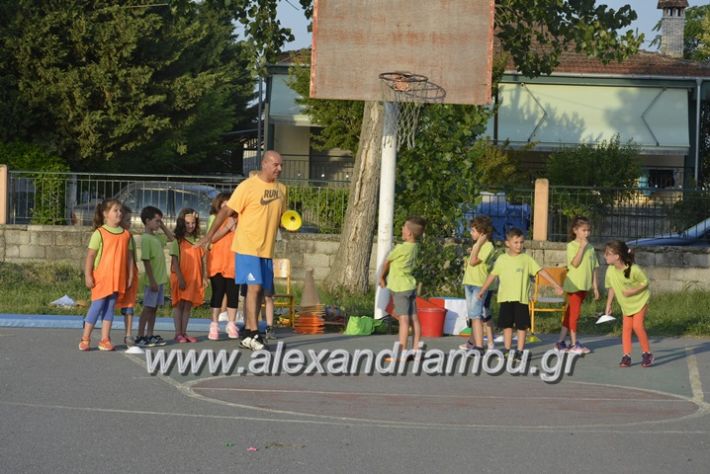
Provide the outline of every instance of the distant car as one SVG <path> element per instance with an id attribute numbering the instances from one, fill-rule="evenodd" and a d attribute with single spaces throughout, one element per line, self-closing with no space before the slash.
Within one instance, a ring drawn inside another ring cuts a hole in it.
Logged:
<path id="1" fill-rule="evenodd" d="M 708 218 L 681 232 L 663 234 L 652 237 L 637 239 L 626 242 L 630 246 L 636 247 L 653 246 L 691 246 L 706 247 L 710 246 L 710 218 Z"/>
<path id="2" fill-rule="evenodd" d="M 209 186 L 189 183 L 154 181 L 138 181 L 129 184 L 119 191 L 114 197 L 133 210 L 131 221 L 133 226 L 141 226 L 140 213 L 145 206 L 151 205 L 160 209 L 163 213 L 163 221 L 168 227 L 173 228 L 178 214 L 181 209 L 187 207 L 197 210 L 202 226 L 206 225 L 212 199 L 220 192 L 216 188 Z M 71 223 L 75 225 L 91 226 L 94 213 L 98 200 L 93 201 L 81 204 L 72 209 Z"/>

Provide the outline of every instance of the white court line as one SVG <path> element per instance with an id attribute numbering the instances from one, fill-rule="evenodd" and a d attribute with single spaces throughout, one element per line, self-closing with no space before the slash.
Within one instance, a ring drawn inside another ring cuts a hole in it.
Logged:
<path id="1" fill-rule="evenodd" d="M 648 431 L 648 429 L 630 430 L 604 429 L 604 426 L 588 429 L 577 426 L 512 426 L 490 425 L 450 425 L 431 423 L 384 422 L 380 420 L 365 420 L 359 423 L 349 423 L 340 421 L 312 420 L 303 420 L 241 416 L 166 412 L 103 408 L 87 407 L 78 407 L 54 404 L 41 404 L 20 402 L 0 401 L 0 405 L 18 407 L 85 412 L 119 414 L 125 414 L 133 416 L 153 416 L 219 420 L 232 421 L 236 420 L 258 422 L 269 424 L 278 423 L 324 425 L 341 427 L 346 425 L 352 427 L 362 427 L 369 430 L 373 427 L 397 429 L 436 429 L 442 431 L 460 431 L 479 430 L 509 432 L 537 432 L 541 431 L 560 432 L 569 432 L 635 434 L 645 436 L 658 434 L 663 435 L 681 435 L 685 434 L 698 435 L 710 434 L 709 430 L 660 430 Z"/>
<path id="2" fill-rule="evenodd" d="M 225 401 L 201 395 L 193 390 L 191 386 L 204 380 L 204 377 L 181 383 L 169 377 L 158 374 L 159 379 L 176 388 L 182 393 L 188 397 L 214 404 L 233 407 L 276 415 L 296 416 L 310 418 L 310 421 L 289 419 L 289 422 L 315 423 L 358 426 L 364 423 L 376 427 L 418 428 L 446 430 L 465 430 L 476 429 L 496 431 L 520 431 L 529 432 L 562 430 L 580 432 L 592 432 L 611 433 L 617 432 L 611 427 L 624 427 L 645 426 L 691 419 L 704 416 L 707 412 L 692 399 L 684 396 L 648 389 L 608 384 L 581 382 L 571 382 L 589 385 L 617 388 L 627 390 L 631 389 L 665 396 L 692 403 L 699 408 L 693 413 L 675 418 L 669 418 L 661 420 L 642 421 L 617 424 L 594 424 L 570 426 L 550 425 L 519 426 L 503 427 L 496 425 L 475 424 L 467 425 L 453 425 L 437 423 L 419 422 L 385 421 L 377 419 L 346 417 L 268 408 Z M 126 354 L 123 355 L 146 370 L 144 358 L 139 359 Z M 211 379 L 226 378 L 231 376 L 212 376 Z M 677 433 L 687 433 L 682 430 Z M 621 433 L 627 431 L 617 430 Z M 324 420 L 336 420 L 331 422 Z"/>
<path id="3" fill-rule="evenodd" d="M 318 395 L 337 395 L 374 397 L 411 398 L 448 399 L 482 400 L 491 399 L 495 400 L 558 401 L 570 401 L 570 396 L 548 397 L 537 397 L 523 396 L 519 397 L 503 396 L 448 395 L 416 394 L 409 393 L 355 392 L 306 390 L 270 389 L 236 388 L 232 388 L 192 387 L 191 390 L 210 391 L 226 391 L 264 393 L 274 393 Z M 654 403 L 665 403 L 669 402 L 676 403 L 680 402 L 688 404 L 688 400 L 667 397 L 663 399 L 644 399 L 640 400 L 632 397 L 618 398 L 600 398 L 578 397 L 574 396 L 573 401 L 633 401 L 637 403 L 649 402 Z M 647 392 L 642 389 L 638 391 Z M 657 395 L 662 395 L 658 391 Z"/>
<path id="4" fill-rule="evenodd" d="M 710 408 L 704 400 L 704 394 L 701 381 L 696 357 L 693 348 L 686 347 L 687 361 L 690 383 L 692 394 L 692 400 L 702 408 L 702 409 L 707 410 Z"/>

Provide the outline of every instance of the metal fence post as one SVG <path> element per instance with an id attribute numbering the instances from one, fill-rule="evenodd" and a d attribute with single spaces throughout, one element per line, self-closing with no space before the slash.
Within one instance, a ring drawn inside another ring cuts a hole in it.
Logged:
<path id="1" fill-rule="evenodd" d="M 549 182 L 547 178 L 535 179 L 534 213 L 533 211 L 533 240 L 544 241 L 548 240 L 548 227 L 549 205 Z"/>

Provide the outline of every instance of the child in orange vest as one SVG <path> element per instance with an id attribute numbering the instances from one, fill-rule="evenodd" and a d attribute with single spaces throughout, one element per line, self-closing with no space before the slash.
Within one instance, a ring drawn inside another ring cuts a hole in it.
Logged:
<path id="1" fill-rule="evenodd" d="M 218 318 L 225 301 L 228 320 L 226 331 L 229 338 L 234 339 L 240 338 L 236 323 L 236 318 L 239 294 L 235 279 L 235 259 L 234 254 L 231 250 L 236 224 L 236 216 L 227 218 L 211 239 L 211 246 L 207 258 L 207 266 L 212 289 L 211 305 L 211 314 L 212 320 L 209 331 L 208 340 L 219 340 L 219 327 Z M 229 193 L 221 192 L 212 200 L 207 229 L 211 228 L 215 216 L 231 197 Z"/>
<path id="2" fill-rule="evenodd" d="M 187 335 L 187 328 L 192 307 L 201 305 L 204 300 L 204 290 L 207 282 L 204 252 L 202 248 L 195 245 L 199 236 L 199 217 L 196 211 L 190 208 L 184 208 L 179 212 L 174 233 L 175 239 L 172 243 L 170 252 L 171 258 L 171 273 L 170 278 L 174 325 L 175 323 L 175 341 L 179 343 L 192 342 L 197 342 L 197 338 Z"/>
<path id="3" fill-rule="evenodd" d="M 116 348 L 110 341 L 110 332 L 113 320 L 113 314 L 118 295 L 126 293 L 130 288 L 133 277 L 133 258 L 130 233 L 120 226 L 122 218 L 121 202 L 110 198 L 97 205 L 94 215 L 94 230 L 89 243 L 84 269 L 86 286 L 91 290 L 91 304 L 84 321 L 83 333 L 79 346 L 80 351 L 89 351 L 91 334 L 99 317 L 103 320 L 101 330 L 102 336 L 98 348 L 105 351 L 112 351 Z"/>

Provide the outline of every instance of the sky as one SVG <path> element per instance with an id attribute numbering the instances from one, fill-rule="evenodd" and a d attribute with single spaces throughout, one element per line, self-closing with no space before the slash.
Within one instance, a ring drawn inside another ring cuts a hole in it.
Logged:
<path id="1" fill-rule="evenodd" d="M 638 19 L 629 27 L 645 34 L 645 42 L 642 48 L 651 51 L 658 50 L 657 46 L 652 47 L 648 44 L 658 33 L 652 30 L 661 17 L 661 11 L 656 8 L 658 0 L 600 0 L 596 4 L 605 4 L 612 8 L 617 9 L 629 3 L 637 13 Z M 279 0 L 278 17 L 284 26 L 290 27 L 295 37 L 295 41 L 288 44 L 283 50 L 298 49 L 311 46 L 311 36 L 307 29 L 308 21 L 306 20 L 298 0 Z M 697 6 L 710 4 L 710 0 L 689 0 L 689 6 Z"/>

